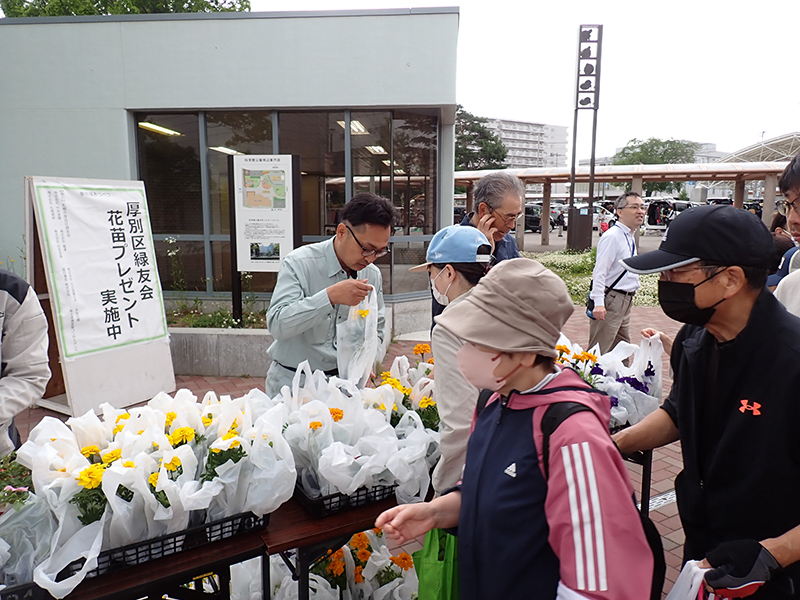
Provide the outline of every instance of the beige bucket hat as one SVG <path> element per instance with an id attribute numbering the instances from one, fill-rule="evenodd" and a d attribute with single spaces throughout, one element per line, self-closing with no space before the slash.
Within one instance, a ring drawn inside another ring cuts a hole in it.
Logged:
<path id="1" fill-rule="evenodd" d="M 524 257 L 504 261 L 493 267 L 464 300 L 448 308 L 434 319 L 436 323 L 463 340 L 505 352 L 531 352 L 555 358 L 557 354 L 555 348 L 561 329 L 574 310 L 572 301 L 565 284 L 557 275 L 536 261 Z"/>

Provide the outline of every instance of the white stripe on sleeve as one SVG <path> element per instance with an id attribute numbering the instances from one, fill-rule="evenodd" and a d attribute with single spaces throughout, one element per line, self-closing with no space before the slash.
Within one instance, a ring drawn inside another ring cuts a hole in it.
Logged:
<path id="1" fill-rule="evenodd" d="M 575 562 L 577 582 L 578 589 L 585 589 L 585 579 L 583 559 L 583 549 L 581 537 L 579 513 L 575 484 L 571 460 L 568 447 L 561 447 L 561 451 L 567 484 L 574 544 L 575 548 Z"/>
<path id="2" fill-rule="evenodd" d="M 594 559 L 595 555 L 593 545 L 590 508 L 588 500 L 586 480 L 584 475 L 583 462 L 578 444 L 572 444 L 571 446 L 575 468 L 575 477 L 578 483 L 578 488 L 583 528 L 584 544 L 586 555 L 586 563 L 588 591 L 597 591 L 596 583 Z"/>
<path id="3" fill-rule="evenodd" d="M 595 540 L 597 555 L 597 566 L 600 591 L 607 591 L 608 589 L 603 525 L 596 476 L 591 453 L 591 449 L 587 441 L 581 444 L 583 453 L 590 493 L 592 508 L 592 513 L 594 518 Z"/>

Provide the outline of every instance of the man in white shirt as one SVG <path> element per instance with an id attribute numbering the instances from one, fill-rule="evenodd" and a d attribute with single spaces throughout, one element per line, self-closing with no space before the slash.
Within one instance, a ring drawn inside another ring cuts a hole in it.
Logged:
<path id="1" fill-rule="evenodd" d="M 589 350 L 599 343 L 600 353 L 608 352 L 616 346 L 619 341 L 630 341 L 629 329 L 630 313 L 633 297 L 639 286 L 638 276 L 625 270 L 619 260 L 637 255 L 633 232 L 643 224 L 645 215 L 645 207 L 640 195 L 635 192 L 627 192 L 619 197 L 615 204 L 617 221 L 599 240 L 590 296 L 594 303 L 593 318 L 590 322 L 590 337 L 588 346 Z"/>
<path id="2" fill-rule="evenodd" d="M 779 181 L 779 188 L 784 197 L 783 201 L 778 203 L 777 208 L 780 213 L 786 216 L 787 224 L 786 226 L 796 244 L 800 243 L 800 154 L 793 158 L 784 171 Z M 793 263 L 797 262 L 798 251 L 790 258 L 789 274 L 782 278 L 775 291 L 776 298 L 794 315 L 800 316 L 800 270 L 796 270 Z"/>

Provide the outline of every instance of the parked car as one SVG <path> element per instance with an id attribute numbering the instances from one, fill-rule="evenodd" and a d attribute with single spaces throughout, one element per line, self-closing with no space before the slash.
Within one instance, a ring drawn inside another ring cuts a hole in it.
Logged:
<path id="1" fill-rule="evenodd" d="M 534 203 L 527 203 L 525 206 L 525 231 L 541 232 L 541 226 L 542 206 Z M 550 222 L 550 232 L 555 228 L 555 219 L 551 213 Z"/>

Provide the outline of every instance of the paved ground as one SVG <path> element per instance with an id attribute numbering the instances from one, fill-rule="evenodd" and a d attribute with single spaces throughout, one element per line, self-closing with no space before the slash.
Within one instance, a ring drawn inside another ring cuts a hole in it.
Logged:
<path id="1" fill-rule="evenodd" d="M 650 515 L 661 533 L 667 562 L 667 578 L 664 596 L 677 578 L 681 564 L 684 537 L 674 500 L 668 493 L 672 490 L 675 476 L 682 468 L 679 443 L 675 443 L 654 452 L 651 483 L 651 494 L 656 503 L 665 502 L 651 511 Z M 176 377 L 176 388 L 188 388 L 200 398 L 211 389 L 218 394 L 242 395 L 254 387 L 263 390 L 263 379 L 189 376 L 180 375 Z M 631 330 L 634 344 L 639 342 L 641 328 L 652 327 L 661 330 L 674 337 L 679 327 L 678 323 L 667 318 L 659 308 L 633 307 Z M 588 321 L 581 307 L 576 307 L 575 312 L 563 329 L 564 333 L 573 343 L 584 345 L 588 342 Z M 64 416 L 42 408 L 33 408 L 25 411 L 16 418 L 23 440 L 27 438 L 29 431 L 45 416 L 49 415 L 64 420 Z M 390 344 L 384 364 L 387 370 L 396 356 L 405 355 L 412 359 L 415 340 L 403 340 Z M 638 498 L 641 488 L 641 467 L 628 463 L 629 472 Z M 423 537 L 394 550 L 411 553 L 421 548 Z M 671 383 L 668 362 L 664 356 L 664 390 L 668 390 Z"/>

